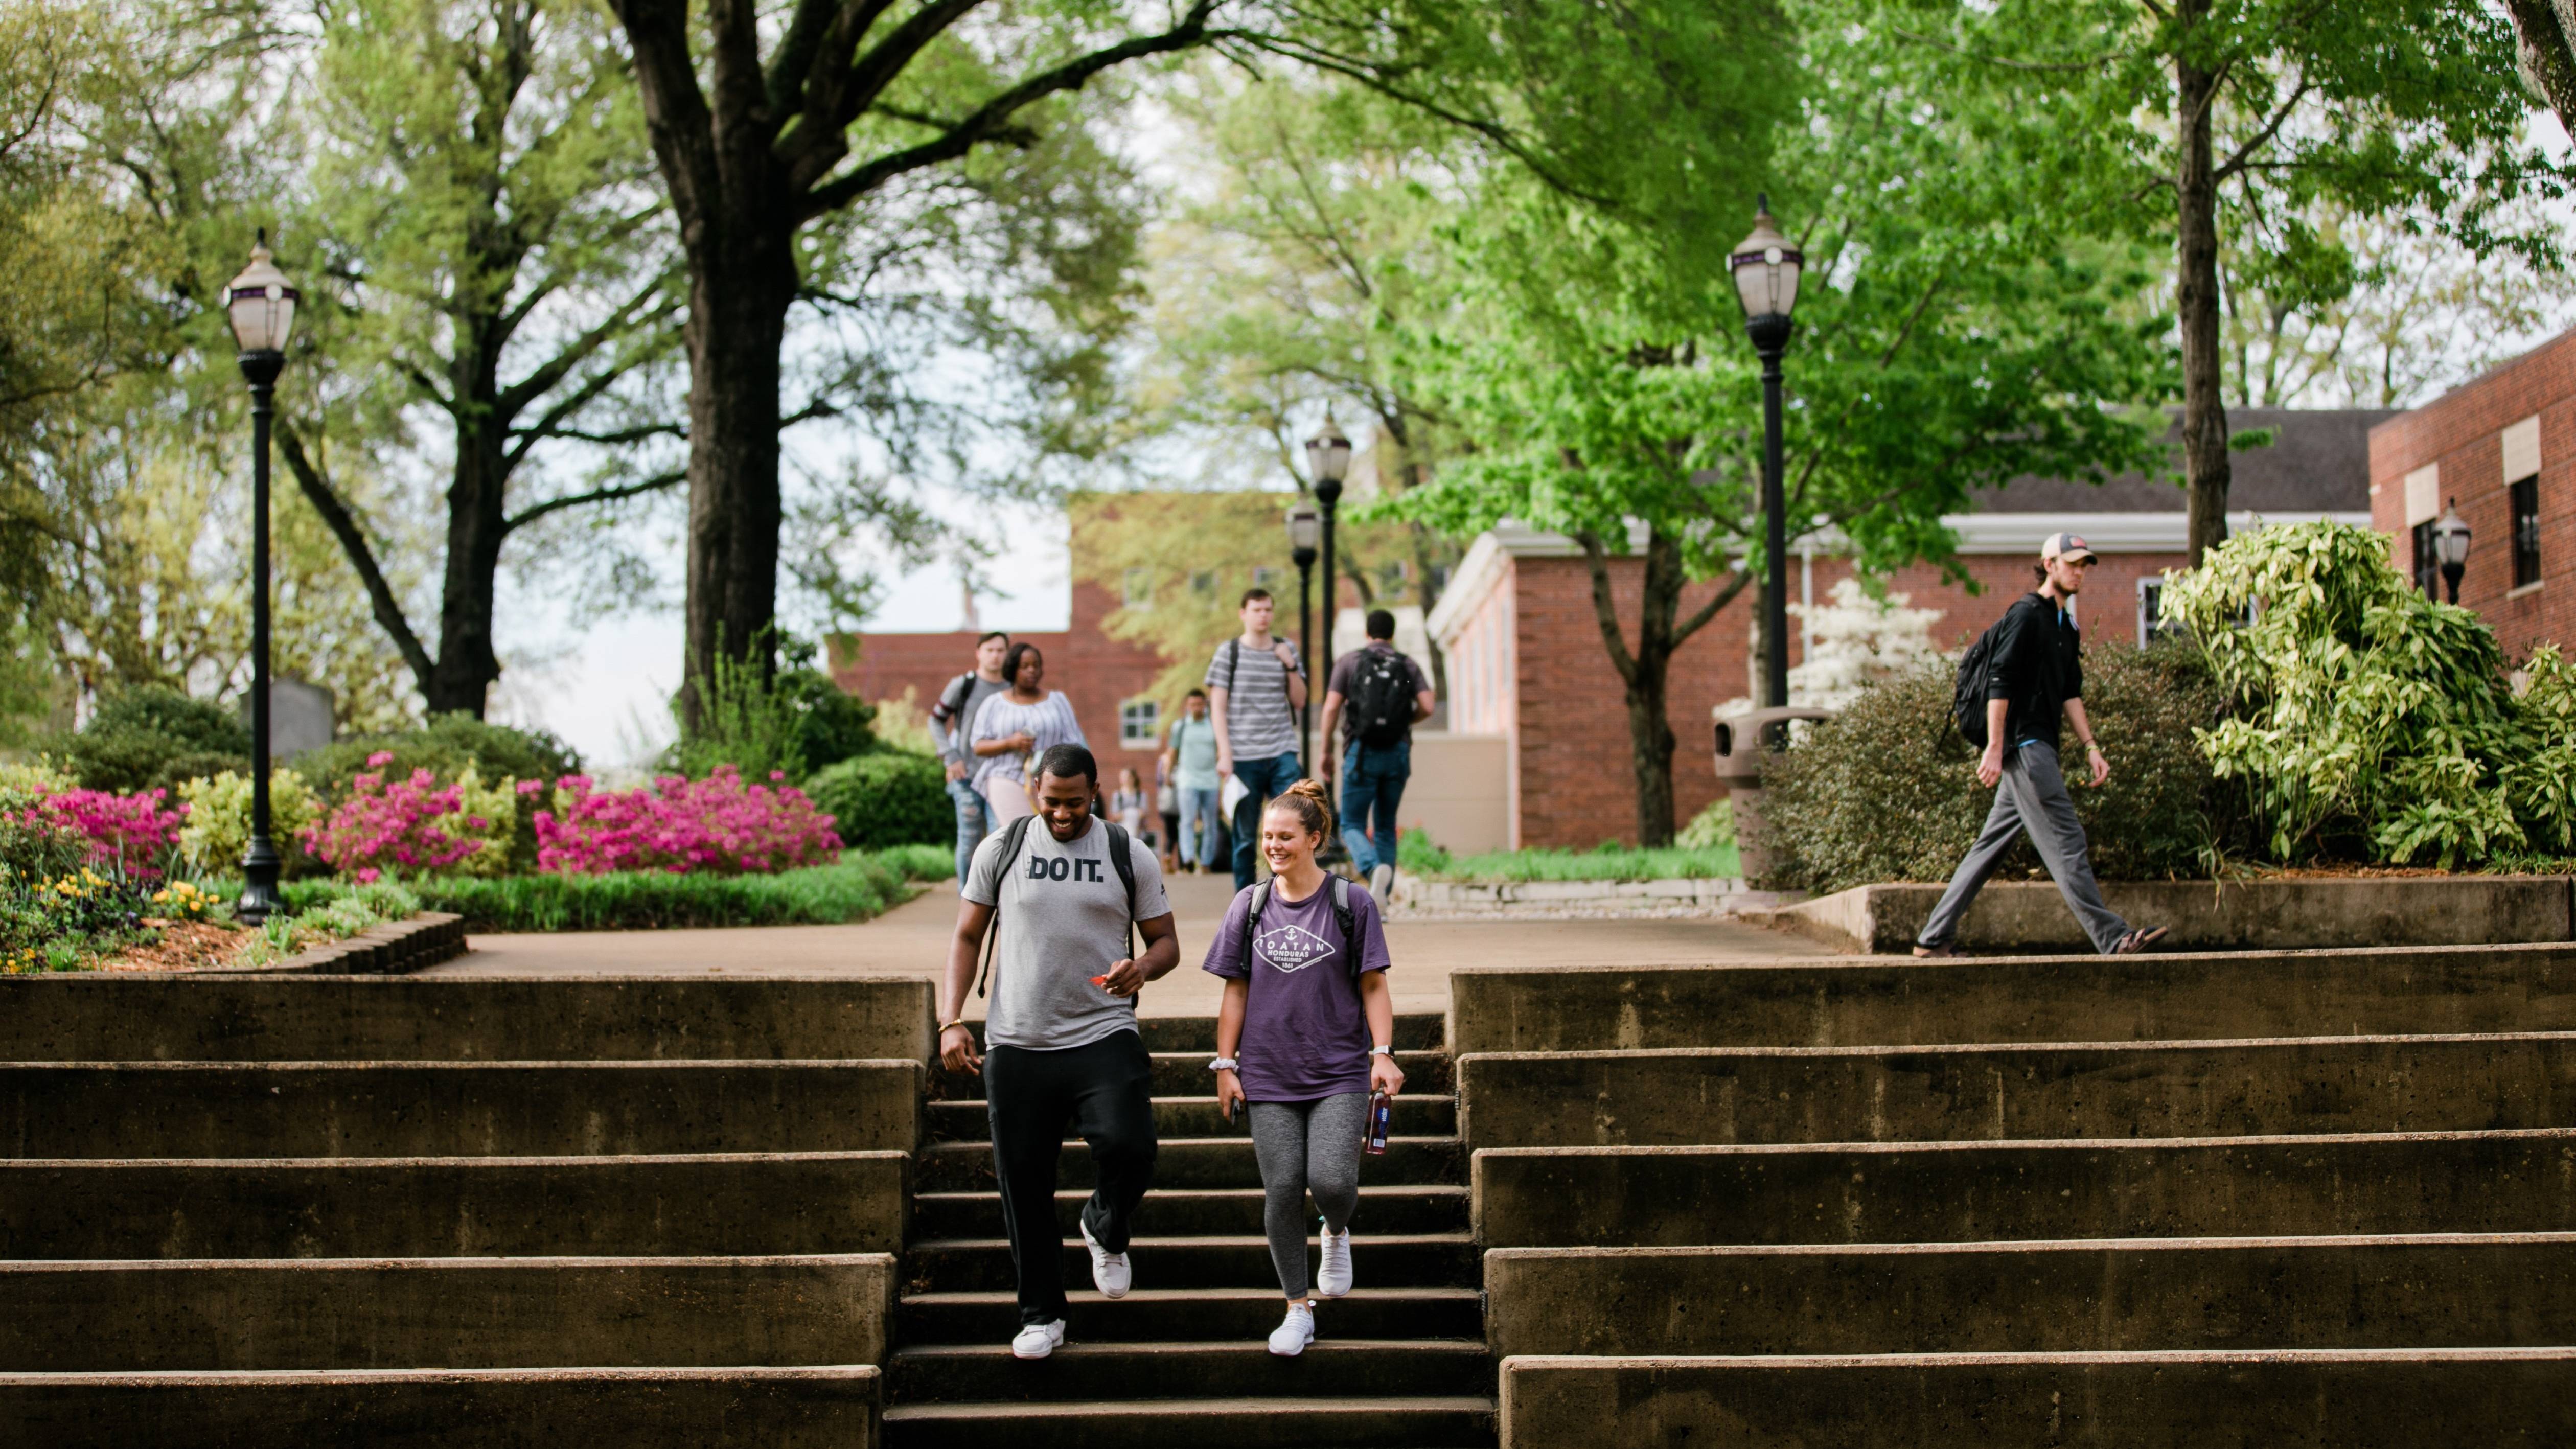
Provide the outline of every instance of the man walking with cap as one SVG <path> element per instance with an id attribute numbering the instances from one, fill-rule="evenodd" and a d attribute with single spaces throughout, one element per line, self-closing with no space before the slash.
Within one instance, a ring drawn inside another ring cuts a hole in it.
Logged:
<path id="1" fill-rule="evenodd" d="M 2045 540 L 2035 572 L 2039 588 L 2014 603 L 1991 633 L 1986 675 L 1986 741 L 1975 771 L 1980 784 L 1998 789 L 1986 822 L 1918 936 L 1914 956 L 1943 957 L 1955 954 L 1954 938 L 1959 922 L 2018 834 L 2026 833 L 2087 935 L 2102 954 L 2128 954 L 2146 949 L 2167 934 L 2165 928 L 2133 929 L 2106 905 L 2090 867 L 2087 842 L 2059 766 L 2061 719 L 2072 727 L 2085 749 L 2088 777 L 2095 788 L 2107 783 L 2111 768 L 2095 739 L 2082 699 L 2081 635 L 2071 605 L 2096 557 L 2080 536 L 2060 532 Z"/>

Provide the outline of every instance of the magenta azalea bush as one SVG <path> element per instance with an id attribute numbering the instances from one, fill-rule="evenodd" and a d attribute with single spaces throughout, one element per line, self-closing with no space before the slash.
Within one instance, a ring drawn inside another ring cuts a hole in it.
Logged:
<path id="1" fill-rule="evenodd" d="M 805 792 L 784 784 L 784 774 L 772 771 L 767 784 L 745 783 L 737 767 L 722 765 L 701 782 L 666 775 L 635 791 L 598 792 L 588 776 L 566 776 L 556 784 L 550 809 L 533 814 L 541 872 L 568 875 L 637 871 L 763 874 L 835 861 L 841 851 L 832 816 L 819 812 Z M 535 794 L 535 781 L 520 784 L 522 794 Z"/>
<path id="2" fill-rule="evenodd" d="M 163 809 L 168 792 L 158 788 L 126 795 L 91 789 L 76 789 L 43 795 L 26 816 L 84 836 L 90 843 L 89 859 L 93 864 L 116 862 L 129 877 L 158 877 L 158 862 L 175 844 L 184 819 L 184 810 Z"/>
<path id="3" fill-rule="evenodd" d="M 505 865 L 507 835 L 515 823 L 516 802 L 508 781 L 496 789 L 484 788 L 470 765 L 453 783 L 441 787 L 428 769 L 415 769 L 407 779 L 387 782 L 381 768 L 394 758 L 388 751 L 369 757 L 370 771 L 354 776 L 351 793 L 301 836 L 306 849 L 341 873 L 371 883 L 391 869 L 410 875 L 446 872 L 490 874 Z"/>

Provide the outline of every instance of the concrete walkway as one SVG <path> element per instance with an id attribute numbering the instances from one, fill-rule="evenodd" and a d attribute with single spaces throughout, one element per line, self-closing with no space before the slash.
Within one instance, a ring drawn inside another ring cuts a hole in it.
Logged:
<path id="1" fill-rule="evenodd" d="M 848 925 L 633 932 L 476 935 L 468 955 L 420 974 L 441 976 L 590 975 L 765 975 L 814 973 L 935 977 L 943 965 L 957 916 L 953 884 L 941 883 L 873 921 Z M 1771 959 L 1825 954 L 1823 948 L 1799 938 L 1729 921 L 1641 919 L 1390 921 L 1388 932 L 1398 1010 L 1439 1012 L 1448 1006 L 1448 973 L 1461 965 L 1644 964 Z M 1197 968 L 1234 894 L 1228 877 L 1185 875 L 1169 881 L 1181 938 L 1182 968 L 1145 992 L 1142 1010 L 1150 1016 L 1190 1016 L 1214 1013 L 1222 983 Z M 980 1003 L 971 1003 L 969 1016 L 981 1017 Z"/>

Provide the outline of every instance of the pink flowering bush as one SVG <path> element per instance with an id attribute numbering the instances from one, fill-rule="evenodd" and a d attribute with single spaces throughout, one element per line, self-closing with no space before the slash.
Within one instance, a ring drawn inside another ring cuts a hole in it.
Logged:
<path id="1" fill-rule="evenodd" d="M 351 791 L 321 822 L 303 831 L 304 847 L 342 874 L 371 883 L 389 869 L 411 874 L 441 873 L 492 874 L 506 866 L 507 837 L 515 825 L 517 804 L 511 781 L 497 788 L 485 788 L 471 765 L 449 785 L 440 786 L 429 769 L 416 769 L 408 778 L 387 783 L 381 768 L 394 758 L 387 751 L 369 757 L 370 771 L 354 776 Z"/>
<path id="2" fill-rule="evenodd" d="M 25 816 L 87 838 L 91 863 L 117 862 L 129 877 L 158 877 L 158 862 L 175 844 L 184 819 L 184 810 L 163 809 L 168 792 L 158 788 L 126 795 L 91 789 L 77 789 L 42 795 Z"/>
<path id="3" fill-rule="evenodd" d="M 588 776 L 564 776 L 553 791 L 552 808 L 534 813 L 540 872 L 567 875 L 638 871 L 762 874 L 836 861 L 840 848 L 832 816 L 820 812 L 802 790 L 785 785 L 782 773 L 772 772 L 768 784 L 747 784 L 736 767 L 724 764 L 701 782 L 667 775 L 631 792 L 598 792 Z M 534 794 L 534 782 L 523 782 L 521 793 Z"/>

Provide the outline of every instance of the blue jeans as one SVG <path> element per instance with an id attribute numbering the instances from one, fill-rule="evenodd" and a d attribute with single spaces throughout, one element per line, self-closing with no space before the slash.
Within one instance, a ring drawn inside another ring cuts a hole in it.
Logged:
<path id="1" fill-rule="evenodd" d="M 970 778 L 950 782 L 945 786 L 956 806 L 956 869 L 961 891 L 966 880 L 974 853 L 990 829 L 989 808 L 985 798 L 972 786 Z"/>
<path id="2" fill-rule="evenodd" d="M 1181 814 L 1176 848 L 1181 862 L 1191 866 L 1216 864 L 1220 839 L 1221 821 L 1219 810 L 1220 789 L 1204 788 L 1180 788 Z"/>
<path id="3" fill-rule="evenodd" d="M 1371 747 L 1355 742 L 1348 747 L 1342 760 L 1342 838 L 1357 872 L 1364 878 L 1380 863 L 1392 865 L 1397 857 L 1397 813 L 1410 771 L 1410 739 L 1389 747 Z"/>
<path id="4" fill-rule="evenodd" d="M 1232 865 L 1238 891 L 1255 883 L 1261 811 L 1266 804 L 1303 776 L 1297 754 L 1293 751 L 1277 756 L 1254 760 L 1235 760 L 1233 774 L 1249 791 L 1234 813 Z"/>

